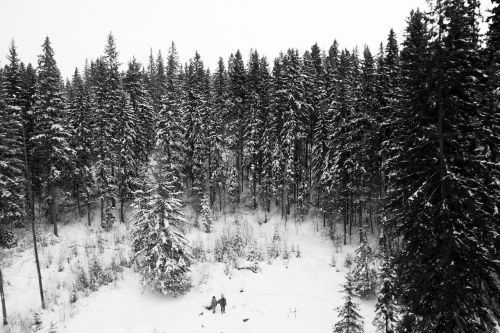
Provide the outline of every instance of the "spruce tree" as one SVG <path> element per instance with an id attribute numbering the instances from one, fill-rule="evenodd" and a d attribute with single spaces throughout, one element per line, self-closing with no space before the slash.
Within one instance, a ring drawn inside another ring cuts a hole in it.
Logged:
<path id="1" fill-rule="evenodd" d="M 169 181 L 172 177 L 169 166 L 164 164 L 165 160 L 161 157 L 145 182 L 144 189 L 138 192 L 135 203 L 136 211 L 133 219 L 134 223 L 131 234 L 132 246 L 138 260 L 142 284 L 164 295 L 170 294 L 177 295 L 187 292 L 191 286 L 188 274 L 193 259 L 189 243 L 180 230 L 186 222 L 181 209 L 181 202 L 174 188 Z"/>
<path id="2" fill-rule="evenodd" d="M 202 223 L 201 223 L 207 233 L 211 232 L 212 227 L 213 223 L 213 212 L 210 206 L 210 202 L 209 197 L 205 193 L 202 198 L 201 205 L 201 213 Z"/>
<path id="3" fill-rule="evenodd" d="M 230 56 L 228 66 L 229 88 L 229 100 L 228 113 L 226 117 L 228 124 L 227 130 L 229 147 L 233 152 L 236 157 L 236 161 L 238 173 L 239 193 L 237 199 L 239 204 L 241 195 L 243 191 L 244 183 L 244 143 L 245 139 L 244 135 L 248 117 L 247 98 L 247 75 L 240 50 Z"/>
<path id="4" fill-rule="evenodd" d="M 357 295 L 363 298 L 371 297 L 375 292 L 377 277 L 376 271 L 371 267 L 374 257 L 373 251 L 369 245 L 366 233 L 362 228 L 360 231 L 361 243 L 357 249 L 355 250 L 356 256 L 354 260 L 355 265 L 351 273 L 354 290 Z"/>
<path id="5" fill-rule="evenodd" d="M 43 198 L 48 203 L 49 213 L 49 219 L 54 228 L 54 234 L 58 236 L 57 221 L 57 187 L 61 186 L 71 167 L 75 155 L 69 144 L 70 135 L 65 114 L 64 94 L 61 76 L 54 57 L 54 53 L 48 36 L 42 46 L 43 53 L 38 58 L 36 93 L 34 111 L 35 124 L 34 129 L 34 135 L 31 139 L 34 153 L 40 165 L 40 175 L 42 180 Z"/>
<path id="6" fill-rule="evenodd" d="M 75 152 L 74 167 L 72 179 L 73 181 L 73 194 L 77 202 L 78 212 L 81 213 L 80 201 L 83 200 L 87 207 L 87 222 L 90 226 L 91 220 L 90 221 L 91 205 L 94 199 L 94 194 L 95 190 L 92 175 L 92 156 L 91 151 L 92 147 L 91 126 L 91 104 L 90 95 L 86 87 L 83 79 L 76 68 L 72 79 L 71 90 L 69 94 L 68 107 L 68 114 L 69 124 L 72 136 L 70 142 L 70 146 Z"/>
<path id="7" fill-rule="evenodd" d="M 481 119 L 486 116 L 478 100 L 483 89 L 479 68 L 478 1 L 443 0 L 437 2 L 432 15 L 433 34 L 429 36 L 421 14 L 415 14 L 410 18 L 403 55 L 403 98 L 398 118 L 398 132 L 392 141 L 392 151 L 397 152 L 389 165 L 391 190 L 388 216 L 392 216 L 391 223 L 403 238 L 404 246 L 397 260 L 397 274 L 401 292 L 401 300 L 406 312 L 414 314 L 419 319 L 415 329 L 419 331 L 448 332 L 484 332 L 490 330 L 499 318 L 498 312 L 492 310 L 497 303 L 500 291 L 492 272 L 499 271 L 498 254 L 498 186 L 493 179 L 497 172 L 486 164 L 485 148 L 493 133 L 484 129 Z"/>
<path id="8" fill-rule="evenodd" d="M 262 124 L 259 162 L 259 172 L 258 197 L 265 212 L 269 212 L 271 208 L 271 202 L 273 198 L 273 175 L 272 168 L 273 162 L 272 158 L 273 148 L 273 143 L 275 139 L 274 122 L 274 116 L 271 110 L 271 86 L 272 78 L 269 71 L 269 65 L 265 57 L 261 57 L 259 66 L 260 78 L 257 91 L 258 91 L 261 111 L 260 117 L 262 117 L 260 123 Z"/>
<path id="9" fill-rule="evenodd" d="M 219 58 L 217 69 L 214 74 L 212 79 L 211 100 L 212 109 L 215 117 L 213 117 L 212 122 L 220 122 L 214 128 L 213 136 L 215 134 L 216 141 L 213 146 L 216 148 L 215 155 L 218 156 L 213 166 L 212 176 L 210 182 L 212 185 L 212 191 L 218 191 L 219 201 L 219 207 L 222 212 L 223 206 L 222 200 L 223 198 L 223 193 L 226 189 L 228 157 L 227 154 L 223 154 L 227 147 L 227 136 L 225 135 L 227 126 L 226 119 L 227 112 L 226 111 L 229 101 L 228 78 L 223 59 Z"/>
<path id="10" fill-rule="evenodd" d="M 345 302 L 342 306 L 338 308 L 339 314 L 339 321 L 335 324 L 333 329 L 333 333 L 360 333 L 364 332 L 362 317 L 359 313 L 359 307 L 354 301 L 354 288 L 351 276 L 347 275 L 346 282 L 343 287 L 344 298 Z"/>
<path id="11" fill-rule="evenodd" d="M 25 192 L 24 184 L 25 178 L 23 156 L 23 148 L 22 101 L 21 97 L 22 87 L 22 77 L 21 66 L 14 43 L 13 41 L 9 49 L 9 54 L 7 58 L 9 62 L 3 72 L 0 82 L 0 158 L 0 205 L 0 246 L 11 246 L 15 244 L 14 236 L 10 229 L 15 224 L 21 224 L 24 216 L 24 210 L 23 203 Z"/>
<path id="12" fill-rule="evenodd" d="M 396 325 L 398 321 L 397 312 L 397 307 L 396 300 L 397 302 L 396 285 L 396 276 L 391 257 L 386 254 L 381 268 L 380 277 L 381 285 L 378 294 L 377 302 L 375 307 L 376 315 L 373 324 L 377 327 L 377 332 L 390 333 L 396 333 Z"/>
<path id="13" fill-rule="evenodd" d="M 185 146 L 185 132 L 183 114 L 185 104 L 183 107 L 183 82 L 180 76 L 181 66 L 179 65 L 177 51 L 174 43 L 172 42 L 168 55 L 166 71 L 166 78 L 161 108 L 157 118 L 158 119 L 156 133 L 156 139 L 158 152 L 166 155 L 169 163 L 172 169 L 171 173 L 173 177 L 171 181 L 177 192 L 181 193 L 183 190 L 183 183 L 185 179 L 185 170 L 183 166 L 186 151 Z"/>

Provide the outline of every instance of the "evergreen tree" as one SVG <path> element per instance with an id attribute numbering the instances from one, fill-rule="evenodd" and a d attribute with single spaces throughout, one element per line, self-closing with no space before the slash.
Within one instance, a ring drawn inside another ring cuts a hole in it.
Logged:
<path id="1" fill-rule="evenodd" d="M 376 315 L 373 323 L 377 328 L 377 332 L 392 333 L 396 332 L 397 316 L 397 310 L 396 303 L 397 297 L 395 287 L 396 274 L 392 265 L 392 258 L 386 255 L 380 273 L 381 286 L 378 295 L 377 302 L 375 307 Z"/>
<path id="2" fill-rule="evenodd" d="M 274 116 L 271 110 L 271 86 L 272 78 L 269 71 L 269 65 L 265 57 L 261 57 L 259 66 L 260 78 L 258 85 L 258 92 L 261 111 L 261 120 L 260 122 L 262 127 L 261 132 L 259 158 L 259 183 L 257 188 L 259 199 L 265 212 L 269 212 L 271 207 L 271 203 L 273 196 L 273 173 L 272 169 L 273 161 L 273 146 L 275 138 L 274 123 Z"/>
<path id="3" fill-rule="evenodd" d="M 24 208 L 23 203 L 25 191 L 24 184 L 25 178 L 23 156 L 23 146 L 22 101 L 21 97 L 22 89 L 22 77 L 21 66 L 14 43 L 13 41 L 9 49 L 8 59 L 9 63 L 4 69 L 0 84 L 0 187 L 0 245 L 13 245 L 14 241 L 13 234 L 6 230 L 11 228 L 13 224 L 22 224 L 22 220 L 24 216 Z"/>
<path id="4" fill-rule="evenodd" d="M 228 123 L 227 132 L 228 136 L 227 140 L 229 147 L 236 156 L 236 163 L 238 172 L 239 194 L 237 198 L 239 204 L 241 195 L 243 191 L 244 183 L 244 170 L 243 166 L 244 160 L 244 133 L 248 118 L 247 103 L 247 75 L 240 50 L 230 56 L 228 66 L 229 88 L 229 98 L 228 113 L 226 117 Z"/>
<path id="5" fill-rule="evenodd" d="M 201 198 L 209 180 L 208 167 L 210 147 L 207 138 L 209 130 L 206 122 L 210 113 L 209 79 L 200 56 L 196 51 L 194 58 L 190 60 L 189 66 L 187 67 L 185 81 L 186 97 L 184 102 L 183 111 L 185 132 L 186 152 L 185 159 L 186 175 L 191 183 L 191 191 L 195 198 L 198 213 Z"/>
<path id="6" fill-rule="evenodd" d="M 140 123 L 131 102 L 128 94 L 123 93 L 120 102 L 117 117 L 118 122 L 116 131 L 118 152 L 117 156 L 118 186 L 118 196 L 120 200 L 120 222 L 125 223 L 125 215 L 124 206 L 126 202 L 132 199 L 132 195 L 136 188 L 136 180 L 139 175 L 139 171 L 142 164 L 139 156 L 137 156 L 137 146 L 144 147 L 138 142 L 140 139 L 140 129 L 137 128 Z M 148 161 L 143 158 L 143 163 Z"/>
<path id="7" fill-rule="evenodd" d="M 364 332 L 362 317 L 359 313 L 359 307 L 354 301 L 354 289 L 352 279 L 348 274 L 346 278 L 346 282 L 344 285 L 343 293 L 345 294 L 344 298 L 345 302 L 338 310 L 340 319 L 335 325 L 333 331 L 335 333 L 360 333 Z"/>
<path id="8" fill-rule="evenodd" d="M 215 140 L 213 147 L 215 148 L 214 155 L 217 157 L 213 166 L 212 176 L 210 182 L 212 185 L 212 192 L 218 191 L 219 199 L 219 207 L 222 212 L 223 206 L 222 201 L 223 193 L 226 189 L 227 173 L 228 155 L 223 153 L 226 151 L 227 144 L 226 137 L 226 127 L 227 123 L 226 118 L 227 114 L 226 109 L 229 102 L 228 79 L 227 71 L 225 69 L 223 58 L 219 58 L 217 69 L 212 78 L 212 86 L 211 103 L 214 116 L 212 120 L 215 126 L 212 126 L 213 130 L 212 134 Z"/>
<path id="9" fill-rule="evenodd" d="M 183 164 L 185 159 L 185 130 L 183 120 L 183 83 L 180 76 L 180 72 L 181 68 L 178 62 L 178 57 L 175 45 L 172 41 L 168 56 L 166 71 L 166 78 L 161 109 L 159 114 L 156 135 L 157 148 L 159 149 L 159 153 L 166 154 L 168 163 L 171 165 L 171 173 L 173 178 L 171 181 L 177 192 L 181 193 L 183 190 L 183 182 L 185 179 Z"/>
<path id="10" fill-rule="evenodd" d="M 487 117 L 483 119 L 485 127 L 494 132 L 496 127 L 498 129 L 500 125 L 500 2 L 496 0 L 491 1 L 494 5 L 491 11 L 491 15 L 488 19 L 490 24 L 487 36 L 486 59 L 486 72 L 488 75 L 488 90 L 487 99 L 488 106 L 486 107 L 492 111 L 487 113 Z M 499 146 L 500 135 L 494 133 L 491 136 L 492 141 L 488 143 L 490 149 L 489 153 L 492 161 L 498 161 L 499 156 L 498 151 L 499 150 L 494 148 Z"/>
<path id="11" fill-rule="evenodd" d="M 361 245 L 355 250 L 356 256 L 354 260 L 355 265 L 351 273 L 353 286 L 356 294 L 362 298 L 366 298 L 374 294 L 376 286 L 377 278 L 376 271 L 371 267 L 374 255 L 372 250 L 368 243 L 366 232 L 362 229 L 360 230 L 361 236 Z"/>
<path id="12" fill-rule="evenodd" d="M 34 211 L 35 199 L 34 201 L 35 192 L 39 193 L 41 188 L 40 184 L 39 169 L 40 164 L 36 160 L 33 153 L 33 145 L 31 139 L 34 134 L 34 123 L 33 108 L 35 103 L 36 87 L 36 71 L 31 64 L 28 64 L 23 74 L 22 93 L 23 108 L 22 110 L 23 138 L 24 142 L 23 144 L 26 150 L 27 167 L 27 182 L 32 185 L 32 197 L 30 198 L 26 197 L 26 201 L 31 205 L 31 210 Z"/>
<path id="13" fill-rule="evenodd" d="M 43 190 L 43 198 L 47 202 L 49 210 L 49 219 L 54 227 L 54 234 L 58 236 L 57 221 L 57 187 L 63 185 L 63 182 L 68 175 L 68 171 L 72 169 L 71 165 L 74 160 L 74 152 L 69 145 L 70 135 L 67 126 L 65 114 L 64 93 L 61 77 L 54 58 L 54 53 L 48 37 L 42 46 L 43 53 L 39 57 L 38 62 L 36 92 L 34 110 L 35 125 L 32 139 L 34 153 L 40 165 Z"/>
<path id="14" fill-rule="evenodd" d="M 202 197 L 201 206 L 202 225 L 207 233 L 211 232 L 212 227 L 213 223 L 213 213 L 210 204 L 209 198 L 206 194 Z"/>
<path id="15" fill-rule="evenodd" d="M 397 226 L 405 245 L 398 257 L 397 274 L 401 292 L 401 300 L 406 312 L 414 314 L 419 320 L 414 329 L 425 332 L 487 332 L 499 318 L 498 311 L 491 311 L 498 302 L 499 288 L 492 273 L 500 270 L 497 258 L 498 232 L 498 186 L 493 179 L 498 172 L 485 164 L 485 149 L 493 134 L 483 128 L 481 120 L 485 115 L 478 100 L 484 87 L 479 79 L 479 39 L 477 17 L 479 6 L 477 1 L 444 0 L 436 3 L 432 18 L 433 34 L 429 39 L 422 14 L 413 14 L 409 23 L 403 56 L 403 98 L 398 121 L 398 132 L 392 141 L 391 151 L 397 152 L 390 162 L 390 202 L 387 216 L 391 216 L 391 226 Z"/>
<path id="16" fill-rule="evenodd" d="M 193 259 L 188 241 L 179 229 L 186 222 L 183 216 L 181 208 L 181 202 L 178 198 L 178 194 L 168 180 L 172 179 L 168 165 L 164 168 L 164 161 L 160 159 L 157 165 L 152 171 L 151 179 L 145 180 L 145 189 L 138 192 L 135 204 L 137 210 L 133 217 L 134 224 L 131 233 L 133 249 L 138 257 L 138 261 L 142 283 L 162 294 L 171 294 L 176 295 L 186 293 L 191 286 L 188 274 Z"/>
<path id="17" fill-rule="evenodd" d="M 91 117 L 91 107 L 90 94 L 86 88 L 82 77 L 76 69 L 72 79 L 71 89 L 69 94 L 68 103 L 68 118 L 72 136 L 70 142 L 70 146 L 75 152 L 74 168 L 72 177 L 73 183 L 73 194 L 77 201 L 78 212 L 81 212 L 80 202 L 81 198 L 87 206 L 87 221 L 90 226 L 91 221 L 90 218 L 92 200 L 94 200 L 94 185 L 92 175 L 92 156 Z"/>
<path id="18" fill-rule="evenodd" d="M 123 88 L 127 94 L 133 111 L 132 117 L 137 121 L 134 125 L 135 134 L 133 138 L 133 151 L 137 163 L 147 163 L 155 143 L 155 117 L 152 103 L 152 99 L 147 90 L 147 76 L 143 73 L 141 64 L 134 58 L 129 62 L 127 70 L 123 78 Z"/>

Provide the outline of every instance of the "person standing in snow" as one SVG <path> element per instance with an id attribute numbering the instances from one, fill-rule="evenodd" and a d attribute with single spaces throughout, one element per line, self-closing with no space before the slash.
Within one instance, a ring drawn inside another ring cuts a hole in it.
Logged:
<path id="1" fill-rule="evenodd" d="M 225 295 L 221 295 L 221 297 L 219 301 L 217 302 L 220 304 L 221 308 L 221 313 L 223 314 L 225 313 L 225 309 L 227 302 L 226 304 L 226 300 L 224 296 Z"/>
<path id="2" fill-rule="evenodd" d="M 213 313 L 215 313 L 217 304 L 218 304 L 218 302 L 215 296 L 213 296 L 211 301 L 211 305 L 205 308 L 208 310 L 213 310 Z"/>

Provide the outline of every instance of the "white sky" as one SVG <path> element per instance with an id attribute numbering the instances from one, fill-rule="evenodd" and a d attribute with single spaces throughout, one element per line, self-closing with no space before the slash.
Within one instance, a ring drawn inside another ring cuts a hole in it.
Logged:
<path id="1" fill-rule="evenodd" d="M 198 50 L 206 65 L 213 70 L 220 55 L 227 61 L 228 55 L 240 48 L 246 62 L 251 48 L 257 49 L 259 53 L 267 56 L 271 62 L 280 51 L 291 47 L 298 48 L 301 53 L 317 41 L 322 49 L 328 48 L 335 38 L 344 47 L 350 48 L 366 44 L 376 53 L 379 43 L 385 41 L 390 28 L 394 28 L 400 41 L 410 9 L 416 8 L 427 9 L 426 0 L 201 0 L 0 0 L 0 65 L 4 66 L 11 38 L 15 40 L 20 58 L 35 65 L 45 36 L 49 36 L 55 51 L 56 59 L 64 77 L 70 76 L 77 65 L 81 69 L 86 58 L 93 59 L 102 54 L 108 33 L 112 31 L 116 39 L 121 62 L 125 64 L 134 56 L 145 64 L 151 47 L 155 55 L 161 49 L 165 59 L 171 40 L 176 43 L 181 61 L 185 62 Z M 484 6 L 491 6 L 490 0 L 481 0 Z"/>

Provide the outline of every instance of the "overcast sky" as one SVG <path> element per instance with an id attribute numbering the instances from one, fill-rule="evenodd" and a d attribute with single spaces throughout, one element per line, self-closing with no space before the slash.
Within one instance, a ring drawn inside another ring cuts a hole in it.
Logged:
<path id="1" fill-rule="evenodd" d="M 125 64 L 134 56 L 145 64 L 151 47 L 155 55 L 161 49 L 164 57 L 172 40 L 176 43 L 182 63 L 186 61 L 198 50 L 206 65 L 213 69 L 220 55 L 227 61 L 229 54 L 240 48 L 246 60 L 250 49 L 254 48 L 272 60 L 280 51 L 291 47 L 298 48 L 301 53 L 316 42 L 324 49 L 329 47 L 334 39 L 338 40 L 340 46 L 350 48 L 367 44 L 374 54 L 380 42 L 385 40 L 390 28 L 394 28 L 400 41 L 410 9 L 418 8 L 427 9 L 426 0 L 175 0 L 0 0 L 0 66 L 5 64 L 10 40 L 14 39 L 22 61 L 35 64 L 45 36 L 50 37 L 59 67 L 64 77 L 70 76 L 76 66 L 83 67 L 85 59 L 93 59 L 102 54 L 108 33 L 112 32 L 116 39 L 121 62 Z M 482 0 L 484 6 L 491 6 L 490 0 Z"/>

